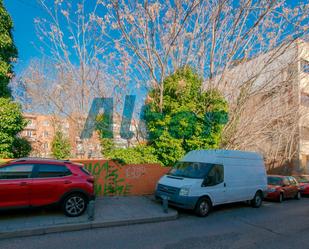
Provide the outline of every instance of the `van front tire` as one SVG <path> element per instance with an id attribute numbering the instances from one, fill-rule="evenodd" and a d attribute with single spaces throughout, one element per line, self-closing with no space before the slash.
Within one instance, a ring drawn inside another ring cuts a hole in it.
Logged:
<path id="1" fill-rule="evenodd" d="M 259 191 L 257 192 L 256 193 L 254 197 L 251 201 L 251 203 L 252 207 L 257 208 L 261 207 L 263 200 L 263 196 L 261 192 Z"/>
<path id="2" fill-rule="evenodd" d="M 202 217 L 208 216 L 209 212 L 211 211 L 212 205 L 210 199 L 206 197 L 200 198 L 196 205 L 195 210 L 196 215 Z"/>

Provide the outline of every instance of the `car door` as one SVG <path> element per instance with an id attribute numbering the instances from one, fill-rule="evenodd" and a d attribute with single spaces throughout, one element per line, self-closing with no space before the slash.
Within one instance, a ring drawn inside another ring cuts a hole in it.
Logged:
<path id="1" fill-rule="evenodd" d="M 59 200 L 69 187 L 71 182 L 68 178 L 71 173 L 69 169 L 65 165 L 51 164 L 36 164 L 34 168 L 33 181 L 31 185 L 30 194 L 31 192 L 31 198 L 30 202 L 32 206 L 41 206 L 55 203 L 59 201 Z"/>
<path id="2" fill-rule="evenodd" d="M 14 164 L 11 165 L 0 167 L 0 208 L 15 207 L 26 207 L 30 205 L 30 188 L 32 180 L 31 178 L 33 169 L 33 164 Z"/>
<path id="3" fill-rule="evenodd" d="M 295 179 L 294 177 L 290 176 L 289 178 L 290 184 L 290 188 L 291 196 L 289 197 L 295 197 L 297 194 L 299 190 L 298 183 Z"/>
<path id="4" fill-rule="evenodd" d="M 283 180 L 283 187 L 282 187 L 284 191 L 285 195 L 285 198 L 291 198 L 292 194 L 293 190 L 292 192 L 293 187 L 292 187 L 288 177 L 284 177 Z"/>

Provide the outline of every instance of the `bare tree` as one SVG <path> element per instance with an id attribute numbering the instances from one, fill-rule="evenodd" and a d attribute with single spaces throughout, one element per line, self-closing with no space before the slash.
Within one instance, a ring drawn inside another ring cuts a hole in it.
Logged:
<path id="1" fill-rule="evenodd" d="M 164 78 L 184 65 L 191 65 L 206 79 L 204 89 L 217 88 L 225 95 L 230 104 L 229 114 L 230 118 L 223 135 L 223 146 L 229 148 L 247 148 L 258 140 L 262 142 L 265 138 L 260 134 L 269 134 L 270 127 L 275 127 L 276 132 L 284 135 L 278 135 L 282 144 L 294 144 L 295 136 L 289 137 L 288 133 L 292 130 L 296 132 L 291 125 L 289 129 L 285 130 L 290 121 L 290 114 L 297 109 L 296 97 L 292 94 L 292 104 L 286 109 L 279 109 L 275 115 L 268 115 L 271 101 L 285 95 L 290 90 L 282 83 L 294 80 L 279 80 L 283 68 L 275 66 L 283 55 L 287 53 L 300 36 L 305 40 L 308 29 L 308 4 L 290 6 L 283 0 L 264 0 L 260 1 L 244 0 L 239 1 L 223 0 L 208 0 L 161 1 L 139 0 L 135 1 L 121 0 L 94 1 L 80 0 L 76 6 L 67 1 L 55 1 L 53 7 L 45 1 L 39 0 L 50 18 L 37 20 L 37 30 L 44 46 L 49 51 L 48 56 L 55 66 L 54 73 L 58 75 L 64 70 L 65 79 L 58 94 L 63 94 L 62 89 L 73 89 L 80 95 L 76 99 L 79 103 L 71 102 L 76 107 L 80 107 L 79 111 L 84 111 L 90 107 L 86 102 L 96 95 L 100 95 L 115 89 L 122 93 L 130 88 L 156 87 L 160 89 L 159 110 L 162 110 L 163 102 Z M 286 149 L 286 158 L 291 158 L 296 152 L 296 147 L 292 145 Z M 262 113 L 255 117 L 247 110 L 251 105 Z M 59 101 L 65 107 L 57 108 L 67 110 L 65 94 Z M 110 88 L 101 85 L 105 78 L 111 84 Z M 297 63 L 298 58 L 289 57 L 290 63 Z M 259 120 L 255 126 L 250 121 L 254 118 Z M 273 157 L 279 153 L 274 152 L 266 157 Z M 263 58 L 259 61 L 254 60 L 255 57 Z M 254 104 L 253 98 L 260 105 Z M 69 82 L 73 82 L 74 88 Z M 264 127 L 259 123 L 265 123 Z"/>
<path id="2" fill-rule="evenodd" d="M 118 39 L 114 39 L 116 46 L 121 48 L 121 52 L 127 51 L 128 59 L 132 67 L 140 67 L 136 69 L 152 86 L 160 89 L 160 101 L 158 105 L 162 111 L 163 100 L 164 78 L 179 68 L 188 64 L 197 69 L 199 73 L 207 79 L 204 85 L 205 90 L 218 87 L 230 103 L 229 122 L 224 130 L 222 146 L 235 149 L 250 149 L 262 152 L 268 161 L 292 160 L 299 151 L 297 143 L 299 134 L 298 122 L 301 117 L 299 109 L 298 93 L 295 89 L 298 76 L 297 70 L 289 72 L 290 66 L 299 64 L 299 57 L 296 52 L 291 56 L 287 56 L 301 37 L 305 40 L 308 29 L 308 5 L 289 6 L 285 1 L 266 0 L 262 1 L 243 0 L 236 3 L 228 0 L 200 1 L 167 1 L 163 3 L 156 1 L 135 1 L 114 0 L 101 2 L 106 11 L 104 18 L 111 24 L 105 32 L 112 32 L 117 34 Z M 266 142 L 272 146 L 271 150 L 262 147 Z M 282 60 L 289 60 L 283 64 Z"/>

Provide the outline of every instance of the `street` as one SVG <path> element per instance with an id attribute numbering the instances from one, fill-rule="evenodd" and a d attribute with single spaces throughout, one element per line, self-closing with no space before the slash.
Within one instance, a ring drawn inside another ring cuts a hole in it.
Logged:
<path id="1" fill-rule="evenodd" d="M 250 207 L 246 204 L 242 203 L 217 207 L 208 217 L 204 218 L 196 217 L 193 213 L 179 210 L 179 220 L 148 224 L 96 229 L 74 232 L 58 233 L 46 235 L 11 239 L 5 239 L 0 242 L 0 248 L 5 249 L 42 249 L 56 248 L 67 249 L 106 248 L 110 249 L 123 248 L 159 248 L 170 249 L 174 248 L 181 249 L 214 248 L 218 249 L 247 248 L 287 249 L 294 248 L 309 249 L 309 198 L 304 198 L 301 201 L 293 200 L 286 201 L 281 204 L 272 202 L 264 202 L 263 208 L 255 209 Z"/>

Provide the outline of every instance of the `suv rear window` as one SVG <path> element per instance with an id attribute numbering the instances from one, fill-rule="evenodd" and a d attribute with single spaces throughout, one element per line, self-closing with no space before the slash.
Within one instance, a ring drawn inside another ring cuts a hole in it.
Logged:
<path id="1" fill-rule="evenodd" d="M 41 165 L 37 165 L 37 167 L 35 175 L 36 178 L 44 178 L 57 177 L 61 177 L 69 175 L 71 175 L 71 172 L 66 166 L 62 165 L 57 165 L 43 164 L 39 164 Z"/>
<path id="2" fill-rule="evenodd" d="M 80 167 L 81 171 L 83 171 L 85 174 L 90 175 L 91 175 L 89 171 L 85 168 L 84 167 Z"/>

